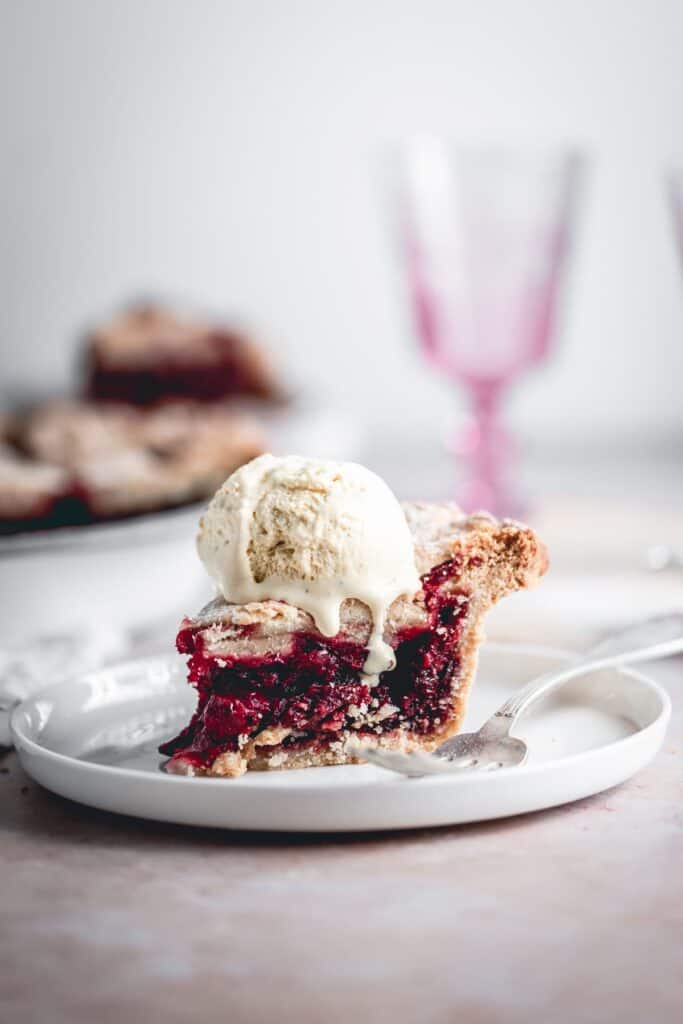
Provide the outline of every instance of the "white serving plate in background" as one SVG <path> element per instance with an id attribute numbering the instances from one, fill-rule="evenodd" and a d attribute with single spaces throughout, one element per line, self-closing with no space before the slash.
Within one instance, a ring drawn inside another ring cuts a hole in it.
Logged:
<path id="1" fill-rule="evenodd" d="M 0 537 L 0 592 L 2 600 L 0 619 L 0 647 L 46 635 L 70 634 L 84 628 L 88 631 L 141 628 L 200 607 L 214 592 L 198 558 L 194 541 L 205 502 L 111 523 L 87 525 Z M 352 458 L 357 455 L 358 435 L 349 421 L 302 394 L 289 407 L 269 411 L 253 405 L 247 407 L 263 423 L 270 449 L 276 453 L 305 452 L 323 457 Z"/>
<path id="2" fill-rule="evenodd" d="M 516 733 L 529 743 L 531 755 L 527 765 L 493 772 L 473 772 L 408 779 L 369 765 L 250 773 L 239 779 L 186 778 L 164 774 L 157 744 L 187 724 L 196 696 L 186 682 L 183 660 L 168 656 L 122 664 L 62 682 L 23 703 L 11 715 L 12 736 L 24 769 L 39 783 L 58 794 L 104 810 L 181 824 L 239 829 L 334 832 L 425 827 L 492 819 L 551 807 L 594 794 L 626 780 L 653 759 L 663 741 L 670 712 L 670 700 L 662 688 L 639 672 L 607 670 L 570 682 L 520 722 Z M 464 728 L 476 728 L 498 705 L 526 681 L 568 657 L 546 649 L 489 644 L 483 653 Z"/>
<path id="3" fill-rule="evenodd" d="M 185 609 L 191 609 L 207 592 L 206 576 L 197 557 L 194 541 L 197 525 L 204 503 L 111 523 L 87 525 L 0 537 L 0 592 L 3 598 L 0 619 L 0 642 L 15 645 L 24 638 L 28 641 L 42 635 L 69 634 L 77 630 L 104 627 L 109 630 L 143 627 Z"/>

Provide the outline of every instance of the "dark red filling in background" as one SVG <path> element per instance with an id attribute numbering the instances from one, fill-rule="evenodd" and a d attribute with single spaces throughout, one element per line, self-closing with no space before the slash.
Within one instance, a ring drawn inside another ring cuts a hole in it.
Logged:
<path id="1" fill-rule="evenodd" d="M 396 669 L 382 673 L 378 684 L 370 688 L 361 673 L 367 648 L 339 637 L 322 639 L 304 634 L 296 636 L 287 654 L 235 661 L 222 666 L 201 650 L 201 633 L 192 628 L 182 628 L 176 641 L 180 652 L 189 654 L 189 678 L 199 691 L 198 707 L 190 723 L 178 736 L 160 746 L 160 753 L 183 758 L 199 767 L 210 764 L 221 752 L 237 750 L 238 737 L 274 726 L 288 727 L 303 735 L 288 737 L 283 746 L 316 743 L 324 746 L 342 730 L 353 726 L 356 717 L 349 715 L 349 706 L 372 705 L 371 712 L 388 703 L 398 709 L 379 723 L 382 733 L 400 728 L 419 735 L 429 735 L 449 714 L 452 702 L 452 681 L 458 669 L 457 645 L 468 603 L 461 595 L 441 592 L 441 585 L 455 575 L 460 565 L 453 559 L 432 570 L 422 580 L 429 617 L 428 627 L 404 630 L 396 647 Z M 374 722 L 353 730 L 359 735 L 376 734 Z"/>
<path id="2" fill-rule="evenodd" d="M 178 355 L 172 358 L 160 356 L 149 366 L 113 366 L 99 360 L 96 353 L 90 355 L 87 367 L 88 378 L 86 392 L 89 398 L 106 401 L 118 401 L 139 405 L 146 405 L 177 398 L 189 398 L 200 401 L 212 401 L 236 394 L 243 394 L 264 398 L 271 397 L 270 391 L 245 358 L 241 338 L 226 331 L 214 331 L 206 339 L 211 349 L 211 359 L 205 363 Z"/>

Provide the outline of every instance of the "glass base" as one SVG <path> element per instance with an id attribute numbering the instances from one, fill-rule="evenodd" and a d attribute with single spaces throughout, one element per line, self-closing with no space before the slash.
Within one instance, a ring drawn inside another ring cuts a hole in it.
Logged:
<path id="1" fill-rule="evenodd" d="M 498 518 L 506 518 L 519 519 L 528 515 L 529 503 L 517 490 L 508 489 L 498 482 L 494 485 L 487 481 L 474 478 L 467 481 L 458 488 L 456 496 L 456 501 L 463 510 L 469 514 L 479 511 L 486 511 Z"/>

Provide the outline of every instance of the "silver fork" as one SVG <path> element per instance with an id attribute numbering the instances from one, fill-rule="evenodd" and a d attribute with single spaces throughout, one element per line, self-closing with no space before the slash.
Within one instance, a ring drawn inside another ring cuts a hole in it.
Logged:
<path id="1" fill-rule="evenodd" d="M 409 776 L 418 776 L 467 770 L 492 770 L 522 765 L 529 754 L 525 741 L 510 735 L 511 730 L 520 718 L 532 705 L 569 680 L 595 670 L 663 658 L 683 652 L 683 612 L 647 620 L 614 634 L 591 649 L 568 662 L 562 668 L 553 670 L 533 680 L 511 697 L 475 733 L 464 733 L 448 740 L 431 753 L 420 751 L 405 753 L 363 746 L 362 757 L 375 765 Z"/>

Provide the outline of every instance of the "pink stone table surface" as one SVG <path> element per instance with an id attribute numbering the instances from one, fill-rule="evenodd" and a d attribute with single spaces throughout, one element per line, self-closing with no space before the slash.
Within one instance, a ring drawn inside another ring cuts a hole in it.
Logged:
<path id="1" fill-rule="evenodd" d="M 294 837 L 198 830 L 133 820 L 91 810 L 53 796 L 27 779 L 11 753 L 1 765 L 2 922 L 0 1019 L 7 1024 L 121 1022 L 184 1024 L 188 1021 L 265 1022 L 473 1022 L 680 1022 L 683 1003 L 683 785 L 681 772 L 683 664 L 673 662 L 655 671 L 679 705 L 664 748 L 656 761 L 627 785 L 563 808 L 486 824 L 387 835 Z"/>
<path id="2" fill-rule="evenodd" d="M 683 1020 L 683 658 L 652 667 L 652 673 L 673 695 L 674 716 L 663 750 L 655 761 L 630 782 L 608 792 L 562 808 L 486 824 L 391 834 L 323 837 L 246 834 L 193 829 L 134 820 L 91 810 L 55 797 L 25 777 L 11 752 L 0 761 L 0 861 L 1 865 L 0 1022 L 4 1024 L 211 1024 L 273 1024 L 392 1024 L 490 1024 L 538 1021 L 547 1024 L 666 1024 Z M 550 580 L 547 618 L 540 622 L 541 602 L 529 614 L 521 601 L 491 623 L 491 635 L 571 645 L 590 639 L 572 611 L 572 590 L 562 606 L 562 580 Z M 634 565 L 631 578 L 592 592 L 591 619 L 603 602 L 606 627 L 620 595 L 641 596 L 647 582 L 649 608 L 666 607 L 683 591 L 683 574 L 655 582 Z M 626 548 L 633 552 L 642 541 L 623 535 Z M 635 516 L 647 536 L 646 518 Z"/>

